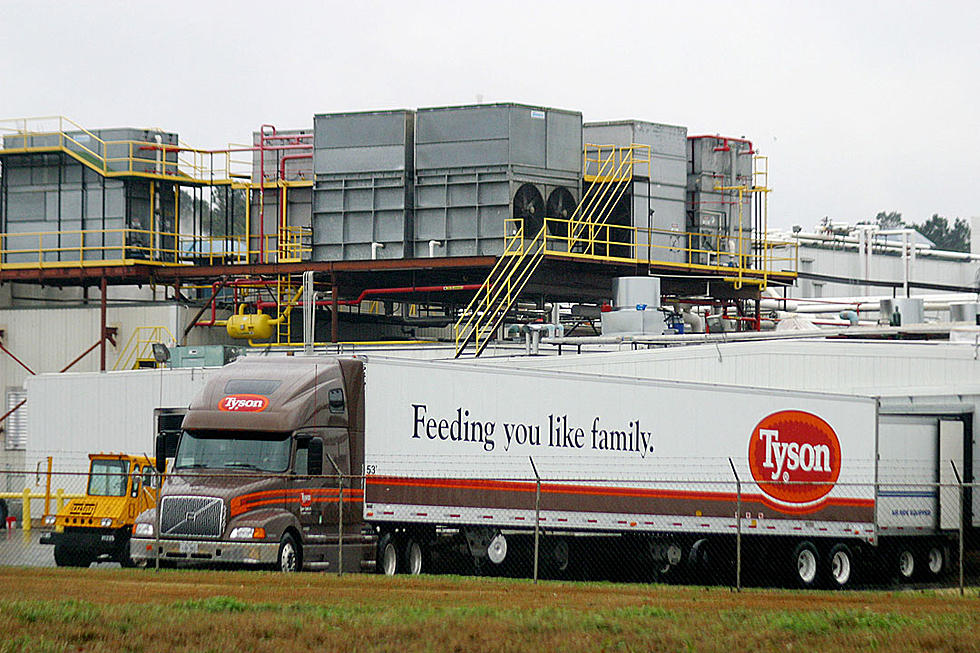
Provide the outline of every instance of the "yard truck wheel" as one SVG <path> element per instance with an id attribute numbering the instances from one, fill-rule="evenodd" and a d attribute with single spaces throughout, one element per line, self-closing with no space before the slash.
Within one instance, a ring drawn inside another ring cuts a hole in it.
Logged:
<path id="1" fill-rule="evenodd" d="M 802 541 L 793 550 L 790 560 L 793 579 L 796 586 L 806 589 L 816 587 L 819 575 L 820 559 L 815 545 L 808 541 Z"/>
<path id="2" fill-rule="evenodd" d="M 398 550 L 394 538 L 391 533 L 386 533 L 380 539 L 378 545 L 378 561 L 377 568 L 379 572 L 387 576 L 393 576 L 398 572 L 400 567 Z"/>
<path id="3" fill-rule="evenodd" d="M 847 586 L 852 580 L 855 574 L 855 562 L 852 550 L 847 544 L 841 543 L 837 543 L 832 547 L 828 553 L 826 567 L 828 574 L 828 583 L 832 588 L 841 589 Z"/>
<path id="4" fill-rule="evenodd" d="M 422 541 L 409 537 L 406 543 L 405 550 L 405 573 L 412 575 L 419 575 L 428 571 L 427 549 Z"/>
<path id="5" fill-rule="evenodd" d="M 277 568 L 284 573 L 299 572 L 302 568 L 302 554 L 299 546 L 291 535 L 287 533 L 282 538 L 279 548 L 277 562 Z"/>
<path id="6" fill-rule="evenodd" d="M 54 550 L 54 558 L 57 566 L 68 567 L 89 567 L 93 559 L 83 552 L 76 549 L 69 548 L 61 544 L 56 544 Z"/>

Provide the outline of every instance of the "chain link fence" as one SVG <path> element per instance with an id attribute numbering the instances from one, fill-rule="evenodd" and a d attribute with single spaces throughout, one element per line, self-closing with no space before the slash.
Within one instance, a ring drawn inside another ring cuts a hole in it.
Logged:
<path id="1" fill-rule="evenodd" d="M 0 566 L 199 566 L 399 574 L 466 574 L 538 579 L 595 580 L 772 587 L 833 588 L 870 587 L 980 587 L 980 540 L 973 515 L 976 483 L 818 484 L 748 482 L 737 477 L 712 482 L 672 479 L 666 482 L 554 478 L 418 478 L 375 476 L 262 474 L 247 470 L 183 470 L 167 480 L 162 499 L 158 494 L 160 479 L 146 458 L 93 465 L 91 473 L 9 472 L 27 481 L 24 490 L 0 493 Z"/>

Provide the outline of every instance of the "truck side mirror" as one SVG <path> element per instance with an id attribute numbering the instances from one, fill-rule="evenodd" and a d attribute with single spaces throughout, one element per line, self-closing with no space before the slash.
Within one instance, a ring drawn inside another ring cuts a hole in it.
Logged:
<path id="1" fill-rule="evenodd" d="M 333 414 L 340 414 L 344 412 L 345 406 L 345 402 L 343 390 L 339 388 L 334 388 L 329 390 L 328 399 L 329 412 Z"/>
<path id="2" fill-rule="evenodd" d="M 308 446 L 308 474 L 312 476 L 318 476 L 323 474 L 323 441 L 319 438 L 315 437 L 310 439 Z"/>
<path id="3" fill-rule="evenodd" d="M 156 436 L 155 447 L 155 466 L 157 471 L 161 474 L 165 473 L 166 469 L 167 445 L 167 433 L 160 433 Z"/>

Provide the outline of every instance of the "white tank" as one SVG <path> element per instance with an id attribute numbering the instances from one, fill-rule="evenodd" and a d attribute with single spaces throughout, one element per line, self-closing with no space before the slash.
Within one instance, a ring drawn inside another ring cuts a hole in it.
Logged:
<path id="1" fill-rule="evenodd" d="M 661 305 L 660 279 L 656 277 L 644 276 L 634 276 L 632 277 L 620 277 L 613 280 L 612 288 L 614 297 L 613 308 L 617 310 L 622 309 L 635 309 L 639 305 L 644 305 L 648 308 L 657 308 Z"/>

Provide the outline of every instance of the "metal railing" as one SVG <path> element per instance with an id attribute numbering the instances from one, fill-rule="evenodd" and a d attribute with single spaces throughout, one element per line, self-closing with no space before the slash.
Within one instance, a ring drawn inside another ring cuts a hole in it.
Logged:
<path id="1" fill-rule="evenodd" d="M 548 233 L 547 225 L 543 224 L 536 234 L 525 233 L 526 226 L 523 219 L 514 218 L 505 220 L 505 244 L 503 253 L 480 288 L 452 328 L 457 359 L 472 340 L 475 347 L 475 356 L 479 356 L 492 339 L 494 333 L 543 259 Z M 596 229 L 604 225 L 626 191 L 632 178 L 635 165 L 650 162 L 650 147 L 642 144 L 625 147 L 586 145 L 583 165 L 593 182 L 567 222 L 568 248 L 573 249 L 587 229 L 592 237 Z M 635 151 L 646 152 L 645 157 L 636 158 Z"/>
<path id="2" fill-rule="evenodd" d="M 120 352 L 112 369 L 117 370 L 131 370 L 138 361 L 152 357 L 152 344 L 161 343 L 171 347 L 176 344 L 176 339 L 166 326 L 142 326 L 135 329 Z"/>
<path id="3" fill-rule="evenodd" d="M 204 150 L 184 145 L 130 140 L 106 140 L 75 122 L 63 116 L 0 120 L 0 135 L 3 153 L 11 154 L 60 151 L 105 177 L 130 176 L 170 181 L 179 183 L 228 184 L 234 179 L 250 178 L 252 162 L 233 159 L 232 154 L 236 148 L 221 150 Z M 147 131 L 165 134 L 160 128 Z"/>

